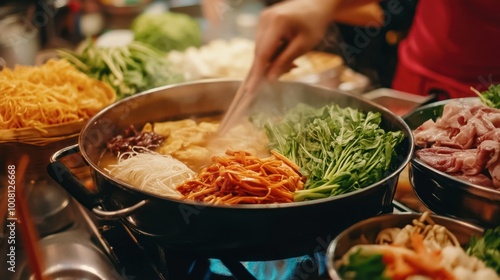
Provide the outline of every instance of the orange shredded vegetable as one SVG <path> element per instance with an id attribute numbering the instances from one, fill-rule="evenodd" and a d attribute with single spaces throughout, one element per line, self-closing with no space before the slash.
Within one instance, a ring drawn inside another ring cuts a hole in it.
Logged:
<path id="1" fill-rule="evenodd" d="M 415 233 L 411 236 L 411 244 L 414 254 L 395 254 L 389 250 L 384 253 L 383 260 L 386 265 L 386 270 L 384 274 L 394 280 L 400 280 L 407 279 L 407 277 L 414 275 L 421 275 L 430 277 L 431 279 L 442 280 L 453 280 L 457 278 L 447 269 L 441 265 L 441 250 L 430 251 L 425 247 L 422 235 Z"/>
<path id="2" fill-rule="evenodd" d="M 259 158 L 244 151 L 233 151 L 227 150 L 225 156 L 215 156 L 211 159 L 213 163 L 209 166 L 202 169 L 195 179 L 189 180 L 176 188 L 187 199 L 216 204 L 263 204 L 293 202 L 295 190 L 303 189 L 305 179 L 298 171 L 298 167 L 289 161 L 285 160 L 283 156 L 274 151 L 270 157 L 264 158 Z"/>

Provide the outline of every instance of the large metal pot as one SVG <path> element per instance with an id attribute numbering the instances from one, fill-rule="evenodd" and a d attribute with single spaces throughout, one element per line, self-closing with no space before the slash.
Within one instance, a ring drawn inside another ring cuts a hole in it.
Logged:
<path id="1" fill-rule="evenodd" d="M 177 119 L 195 116 L 221 114 L 227 109 L 240 83 L 233 80 L 206 80 L 158 88 L 140 93 L 109 106 L 91 119 L 81 132 L 78 145 L 61 150 L 53 155 L 48 170 L 52 177 L 88 208 L 100 217 L 119 219 L 138 236 L 153 237 L 163 246 L 170 249 L 216 257 L 230 256 L 248 260 L 284 258 L 324 250 L 333 237 L 344 228 L 358 221 L 392 209 L 392 202 L 399 175 L 408 162 L 413 151 L 413 137 L 409 128 L 403 120 L 386 109 L 357 95 L 300 83 L 280 82 L 264 88 L 251 106 L 250 111 L 268 110 L 284 111 L 300 102 L 318 106 L 333 102 L 343 107 L 348 106 L 366 111 L 376 111 L 382 114 L 384 128 L 390 130 L 402 130 L 406 137 L 397 148 L 397 158 L 384 179 L 364 189 L 347 194 L 320 200 L 270 205 L 209 205 L 202 203 L 162 198 L 140 191 L 112 177 L 97 164 L 105 148 L 106 141 L 132 124 L 138 127 L 147 122 Z M 97 192 L 91 193 L 58 159 L 70 154 L 77 163 L 79 152 L 90 169 Z"/>

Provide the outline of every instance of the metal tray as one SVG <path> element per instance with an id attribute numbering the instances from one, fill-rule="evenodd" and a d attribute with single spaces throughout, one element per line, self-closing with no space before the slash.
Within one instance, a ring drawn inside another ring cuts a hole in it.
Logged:
<path id="1" fill-rule="evenodd" d="M 388 88 L 379 88 L 362 95 L 366 98 L 369 99 L 378 104 L 385 107 L 400 116 L 404 115 L 412 111 L 422 105 L 426 104 L 430 102 L 435 101 L 436 95 L 430 95 L 424 96 L 403 92 Z"/>

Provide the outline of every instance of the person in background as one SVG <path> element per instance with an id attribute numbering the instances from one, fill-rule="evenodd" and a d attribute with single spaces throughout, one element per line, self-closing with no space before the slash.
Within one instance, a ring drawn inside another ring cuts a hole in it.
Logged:
<path id="1" fill-rule="evenodd" d="M 413 22 L 408 34 L 398 47 L 398 61 L 392 87 L 397 90 L 422 95 L 435 94 L 441 99 L 475 96 L 470 87 L 482 91 L 490 85 L 500 81 L 500 56 L 495 55 L 500 48 L 500 23 L 496 18 L 496 12 L 500 7 L 500 2 L 493 0 L 478 1 L 471 5 L 466 1 L 443 0 L 439 1 L 419 0 L 416 9 Z M 312 49 L 321 42 L 330 24 L 343 18 L 343 11 L 350 10 L 378 1 L 364 0 L 325 0 L 312 2 L 311 0 L 289 0 L 268 7 L 261 13 L 255 36 L 256 44 L 255 57 L 250 73 L 253 78 L 250 82 L 254 83 L 263 76 L 272 82 L 292 67 L 294 59 Z M 399 0 L 388 0 L 388 8 L 397 11 Z"/>
<path id="2" fill-rule="evenodd" d="M 328 52 L 341 56 L 348 67 L 368 77 L 372 87 L 390 87 L 395 66 L 397 44 L 406 32 L 411 21 L 414 10 L 415 0 L 396 0 L 401 3 L 396 13 L 384 16 L 388 9 L 387 5 L 389 1 L 382 1 L 378 3 L 374 1 L 343 9 L 334 22 L 330 24 L 325 35 L 319 44 L 315 47 L 316 51 Z M 226 27 L 221 24 L 227 24 L 226 14 L 246 4 L 248 0 L 235 1 L 221 0 L 202 0 L 202 9 L 204 17 L 211 28 L 218 30 Z M 283 1 L 282 0 L 254 0 L 258 3 L 268 7 Z M 359 36 L 363 37 L 360 42 Z"/>
<path id="3" fill-rule="evenodd" d="M 383 13 L 379 5 L 375 2 L 369 2 L 365 4 L 353 6 L 347 9 L 342 9 L 339 16 L 337 17 L 335 21 L 350 25 L 373 26 L 380 26 L 383 20 Z M 216 26 L 220 23 L 226 11 L 227 10 L 232 8 L 230 1 L 226 0 L 201 0 L 202 13 L 209 23 Z M 284 0 L 262 0 L 263 3 L 269 6 L 282 2 Z M 238 6 L 238 3 L 233 4 Z M 246 1 L 242 0 L 239 2 Z"/>
<path id="4" fill-rule="evenodd" d="M 381 87 L 390 88 L 397 62 L 397 49 L 401 41 L 407 34 L 412 21 L 417 0 L 398 0 L 398 5 L 394 8 L 394 1 L 386 1 L 378 2 L 382 11 L 382 17 L 383 23 L 379 26 L 361 25 L 354 25 L 337 21 L 330 29 L 335 29 L 338 35 L 338 40 L 327 44 L 327 46 L 324 50 L 330 52 L 340 55 L 344 60 L 346 65 L 353 70 L 366 76 L 370 80 L 370 84 L 367 90 Z M 321 43 L 319 47 L 322 51 L 325 44 Z M 366 5 L 376 5 L 376 2 L 370 2 Z M 331 36 L 328 33 L 327 38 Z M 329 41 L 324 39 L 321 41 Z"/>

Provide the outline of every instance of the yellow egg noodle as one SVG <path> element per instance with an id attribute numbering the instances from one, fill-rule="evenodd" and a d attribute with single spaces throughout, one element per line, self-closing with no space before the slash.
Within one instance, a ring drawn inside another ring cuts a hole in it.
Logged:
<path id="1" fill-rule="evenodd" d="M 57 136 L 48 133 L 51 127 L 74 123 L 81 127 L 81 122 L 87 120 L 103 108 L 116 100 L 116 94 L 112 88 L 104 83 L 89 77 L 75 68 L 65 60 L 51 60 L 40 66 L 27 66 L 17 65 L 12 69 L 6 68 L 0 71 L 0 120 L 1 142 L 12 141 L 18 141 L 25 142 L 26 138 L 37 138 L 35 143 L 43 143 L 44 136 Z"/>

